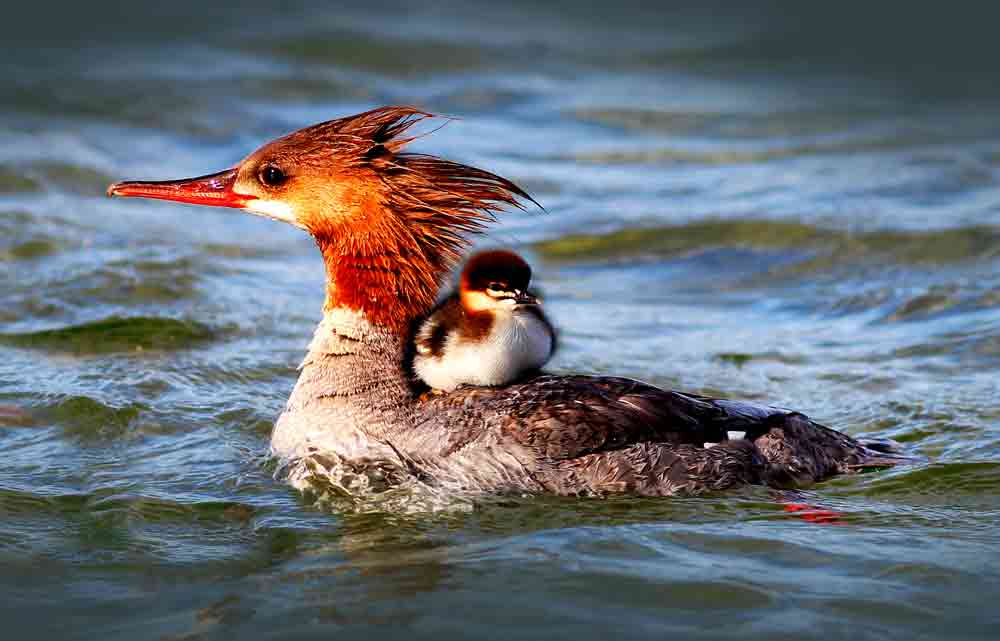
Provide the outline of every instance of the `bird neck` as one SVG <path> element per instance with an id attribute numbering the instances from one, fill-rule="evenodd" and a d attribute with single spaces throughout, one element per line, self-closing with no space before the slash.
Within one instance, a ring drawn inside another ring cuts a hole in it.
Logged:
<path id="1" fill-rule="evenodd" d="M 340 234 L 332 238 L 316 238 L 323 255 L 326 269 L 326 296 L 324 306 L 324 312 L 343 308 L 359 313 L 372 326 L 379 327 L 399 337 L 405 336 L 416 319 L 427 314 L 434 306 L 441 280 L 450 267 L 449 259 L 397 235 L 367 231 L 357 234 Z"/>
<path id="2" fill-rule="evenodd" d="M 346 428 L 356 429 L 374 438 L 383 438 L 392 433 L 400 423 L 402 415 L 413 401 L 414 395 L 409 375 L 403 364 L 406 347 L 404 337 L 382 326 L 372 324 L 362 313 L 343 307 L 327 310 L 316 330 L 307 354 L 300 367 L 301 372 L 287 408 L 296 411 L 323 411 L 328 420 Z"/>

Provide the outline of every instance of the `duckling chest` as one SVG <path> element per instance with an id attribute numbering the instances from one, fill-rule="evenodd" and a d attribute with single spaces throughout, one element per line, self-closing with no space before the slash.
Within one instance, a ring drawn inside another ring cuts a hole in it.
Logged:
<path id="1" fill-rule="evenodd" d="M 514 380 L 524 372 L 542 367 L 552 353 L 553 339 L 549 326 L 532 314 L 510 314 L 495 319 L 488 333 L 484 336 L 472 339 L 463 336 L 457 332 L 449 336 L 442 356 L 425 365 L 421 374 L 428 383 L 441 389 L 450 389 L 462 384 L 481 385 L 502 385 Z"/>

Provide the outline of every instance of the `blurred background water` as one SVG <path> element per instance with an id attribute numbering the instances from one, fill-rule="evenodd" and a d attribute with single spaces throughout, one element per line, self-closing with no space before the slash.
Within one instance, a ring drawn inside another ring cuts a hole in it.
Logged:
<path id="1" fill-rule="evenodd" d="M 237 6 L 178 0 L 161 7 L 129 3 L 40 3 L 4 8 L 0 95 L 0 634 L 4 639 L 429 638 L 521 639 L 696 638 L 988 638 L 1000 621 L 990 599 L 1000 591 L 1000 389 L 1000 98 L 993 16 L 958 4 L 928 9 L 898 3 L 754 4 L 522 3 L 242 3 Z M 104 187 L 117 178 L 176 178 L 226 168 L 262 142 L 306 124 L 397 102 L 459 117 L 418 148 L 493 170 L 525 186 L 549 212 L 510 213 L 483 241 L 529 255 L 564 342 L 553 369 L 621 374 L 680 389 L 780 404 L 856 435 L 894 438 L 922 459 L 912 467 L 834 480 L 792 497 L 842 514 L 837 526 L 809 523 L 783 511 L 779 496 L 759 488 L 706 498 L 672 500 L 504 498 L 427 514 L 345 500 L 317 504 L 276 481 L 265 457 L 271 423 L 281 409 L 321 307 L 323 273 L 317 250 L 297 229 L 228 211 L 103 198 Z"/>

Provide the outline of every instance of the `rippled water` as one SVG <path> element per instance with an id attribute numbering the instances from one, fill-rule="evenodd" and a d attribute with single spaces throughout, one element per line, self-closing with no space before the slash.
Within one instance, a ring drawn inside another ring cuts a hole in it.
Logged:
<path id="1" fill-rule="evenodd" d="M 991 85 L 957 73 L 840 65 L 769 28 L 764 16 L 632 8 L 397 6 L 220 9 L 179 2 L 146 12 L 106 4 L 10 36 L 0 96 L 0 608 L 4 639 L 397 638 L 597 639 L 620 638 L 987 638 L 1000 622 L 991 602 L 1000 587 L 1000 388 L 1000 100 Z M 388 103 L 411 103 L 459 117 L 419 148 L 489 168 L 526 186 L 548 211 L 506 216 L 484 242 L 517 247 L 529 256 L 564 342 L 553 369 L 626 374 L 670 387 L 791 406 L 850 433 L 897 439 L 921 460 L 911 467 L 834 480 L 795 496 L 758 488 L 695 500 L 493 498 L 425 515 L 405 508 L 302 497 L 277 480 L 265 456 L 272 422 L 284 404 L 322 302 L 322 266 L 312 242 L 293 228 L 226 211 L 103 198 L 112 179 L 192 176 L 228 166 L 262 141 L 305 124 Z M 813 523 L 785 510 L 788 500 L 840 513 L 836 524 Z"/>

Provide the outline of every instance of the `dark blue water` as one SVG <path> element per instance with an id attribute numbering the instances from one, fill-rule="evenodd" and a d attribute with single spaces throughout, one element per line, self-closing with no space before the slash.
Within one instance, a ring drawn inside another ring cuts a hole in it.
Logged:
<path id="1" fill-rule="evenodd" d="M 1000 588 L 1000 274 L 1000 97 L 994 86 L 996 59 L 979 53 L 988 20 L 919 14 L 914 25 L 890 12 L 851 6 L 801 18 L 777 4 L 758 8 L 523 5 L 213 6 L 178 1 L 158 8 L 121 4 L 21 6 L 7 23 L 0 103 L 0 610 L 4 639 L 428 638 L 521 639 L 695 638 L 884 639 L 990 638 L 1000 621 L 991 601 Z M 483 243 L 515 247 L 529 257 L 564 342 L 553 369 L 631 375 L 663 386 L 790 406 L 852 434 L 896 439 L 921 460 L 907 468 L 836 479 L 790 497 L 759 488 L 703 498 L 578 500 L 529 497 L 429 503 L 402 495 L 385 504 L 359 497 L 303 497 L 279 481 L 266 457 L 271 424 L 283 406 L 322 303 L 322 264 L 310 239 L 291 227 L 227 211 L 104 198 L 106 184 L 121 178 L 173 178 L 227 168 L 262 141 L 313 122 L 397 102 L 459 117 L 418 148 L 496 171 L 525 186 L 548 211 L 506 214 Z M 810 523 L 783 509 L 792 500 L 840 513 L 836 525 Z"/>

